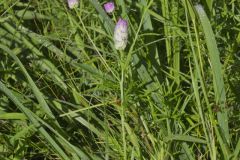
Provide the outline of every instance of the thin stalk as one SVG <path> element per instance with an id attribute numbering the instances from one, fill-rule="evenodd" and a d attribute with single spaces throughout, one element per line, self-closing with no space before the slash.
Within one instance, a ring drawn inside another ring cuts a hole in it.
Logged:
<path id="1" fill-rule="evenodd" d="M 93 41 L 86 28 L 84 23 L 83 22 L 81 16 L 78 16 L 81 24 L 82 24 L 83 29 L 85 32 L 89 40 L 92 44 L 95 49 L 95 50 L 99 56 L 101 61 L 106 69 L 108 69 L 117 80 L 118 80 L 118 77 L 117 76 L 110 67 L 107 63 L 105 59 L 103 57 L 99 51 L 97 47 Z"/>
<path id="2" fill-rule="evenodd" d="M 204 114 L 201 107 L 202 106 L 201 101 L 199 97 L 199 93 L 197 87 L 194 88 L 197 90 L 194 90 L 195 95 L 198 108 L 198 109 L 202 123 L 204 133 L 206 137 L 207 143 L 207 145 L 209 149 L 211 157 L 214 157 L 211 148 L 209 136 L 205 125 L 205 119 Z M 199 63 L 198 63 L 195 51 L 192 38 L 191 36 L 190 25 L 188 19 L 187 6 L 186 1 L 184 1 L 185 9 L 186 7 L 185 12 L 187 27 L 188 35 L 190 43 L 192 54 L 193 52 L 193 58 L 198 76 L 200 78 L 200 82 L 202 82 L 201 77 L 202 76 L 198 74 L 200 73 Z M 194 77 L 194 76 L 191 65 L 189 65 L 190 69 L 190 71 L 192 79 L 193 86 L 197 86 L 196 77 Z"/>
<path id="3" fill-rule="evenodd" d="M 120 86 L 121 102 L 121 120 L 122 130 L 122 134 L 123 150 L 123 154 L 124 158 L 122 159 L 126 160 L 127 158 L 126 143 L 126 139 L 125 126 L 124 128 L 125 124 L 125 107 L 124 102 L 125 104 L 124 95 L 124 85 L 125 71 L 124 56 L 124 52 L 120 52 L 121 69 L 121 75 Z"/>

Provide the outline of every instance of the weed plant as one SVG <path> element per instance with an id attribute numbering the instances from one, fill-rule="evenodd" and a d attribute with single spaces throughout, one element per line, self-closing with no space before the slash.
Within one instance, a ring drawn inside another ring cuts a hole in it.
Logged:
<path id="1" fill-rule="evenodd" d="M 80 0 L 78 7 L 70 9 L 67 4 L 67 0 L 0 0 L 0 160 L 37 160 L 52 159 L 75 160 L 191 160 L 199 159 L 208 160 L 240 160 L 240 46 L 240 4 L 238 0 L 116 0 L 114 13 L 106 13 L 102 6 L 108 1 L 98 0 Z M 115 24 L 120 17 L 128 21 L 128 38 L 127 47 L 120 51 L 115 49 L 113 37 Z"/>

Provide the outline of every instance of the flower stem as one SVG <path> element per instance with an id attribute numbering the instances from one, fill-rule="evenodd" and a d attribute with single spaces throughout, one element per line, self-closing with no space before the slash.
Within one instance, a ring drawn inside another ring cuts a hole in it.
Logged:
<path id="1" fill-rule="evenodd" d="M 121 77 L 120 84 L 121 100 L 121 118 L 122 130 L 122 134 L 123 150 L 123 154 L 124 158 L 122 159 L 127 160 L 126 142 L 126 138 L 125 127 L 124 128 L 125 124 L 125 107 L 124 102 L 125 104 L 124 91 L 124 86 L 125 72 L 124 55 L 124 54 L 121 50 L 120 54 L 121 68 Z"/>

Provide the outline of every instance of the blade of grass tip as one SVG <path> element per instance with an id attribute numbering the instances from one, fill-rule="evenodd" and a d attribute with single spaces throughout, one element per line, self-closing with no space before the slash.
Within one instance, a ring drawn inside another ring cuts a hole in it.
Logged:
<path id="1" fill-rule="evenodd" d="M 55 119 L 55 117 L 44 99 L 42 94 L 32 79 L 25 68 L 21 62 L 15 54 L 13 54 L 13 51 L 12 51 L 7 47 L 1 44 L 0 43 L 0 48 L 10 55 L 20 67 L 20 68 L 24 74 L 28 81 L 33 92 L 37 99 L 39 103 L 42 107 L 44 111 L 51 119 Z"/>
<path id="2" fill-rule="evenodd" d="M 240 146 L 240 139 L 239 139 L 236 147 L 234 151 L 232 160 L 237 160 L 239 158 Z"/>
<path id="3" fill-rule="evenodd" d="M 205 140 L 195 137 L 187 135 L 172 135 L 167 137 L 163 140 L 168 141 L 172 141 L 174 140 L 179 141 L 190 142 L 195 143 L 199 143 L 206 144 L 207 143 L 206 140 Z"/>
<path id="4" fill-rule="evenodd" d="M 36 119 L 31 111 L 24 107 L 24 105 L 12 94 L 11 90 L 9 90 L 0 80 L 0 91 L 2 91 L 7 97 L 13 101 L 13 102 L 26 116 L 33 124 L 39 131 L 44 138 L 46 139 L 56 152 L 57 153 L 65 160 L 70 160 L 63 150 L 61 148 L 47 132 L 41 125 L 37 119 Z"/>
<path id="5" fill-rule="evenodd" d="M 185 141 L 183 144 L 182 142 L 182 146 L 189 160 L 195 160 L 195 158 L 194 158 L 191 150 Z"/>
<path id="6" fill-rule="evenodd" d="M 207 4 L 208 8 L 210 12 L 212 11 L 213 1 L 214 0 L 205 0 Z"/>
<path id="7" fill-rule="evenodd" d="M 201 24 L 202 25 L 209 54 L 210 61 L 213 73 L 213 79 L 215 95 L 215 99 L 216 103 L 220 106 L 221 110 L 217 114 L 218 122 L 221 129 L 223 133 L 223 135 L 228 144 L 230 144 L 230 138 L 228 122 L 228 113 L 226 107 L 225 108 L 226 98 L 222 71 L 222 66 L 220 60 L 220 54 L 216 43 L 215 36 L 212 30 L 211 25 L 207 16 L 202 6 L 200 5 L 196 5 L 195 8 L 198 14 Z"/>

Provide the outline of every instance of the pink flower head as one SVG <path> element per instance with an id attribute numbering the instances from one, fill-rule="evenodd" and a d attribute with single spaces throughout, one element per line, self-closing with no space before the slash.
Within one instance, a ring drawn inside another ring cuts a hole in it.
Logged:
<path id="1" fill-rule="evenodd" d="M 115 7 L 115 6 L 114 2 L 108 2 L 104 4 L 104 8 L 107 13 L 112 13 L 114 11 Z"/>
<path id="2" fill-rule="evenodd" d="M 68 0 L 68 5 L 70 9 L 72 9 L 78 7 L 79 3 L 79 0 Z"/>
<path id="3" fill-rule="evenodd" d="M 121 18 L 120 18 L 117 23 L 114 30 L 114 39 L 113 37 L 114 41 L 115 47 L 117 50 L 124 50 L 126 47 L 128 39 L 128 25 L 127 21 Z"/>

